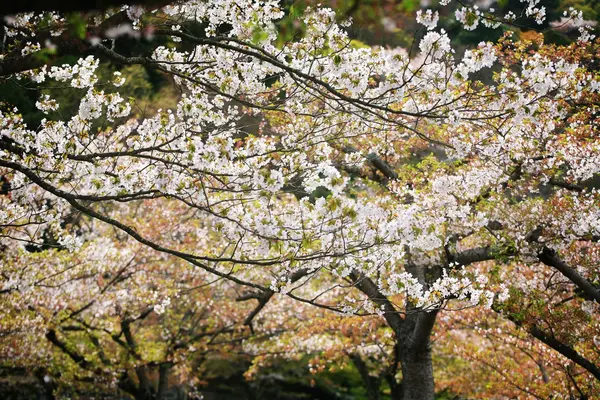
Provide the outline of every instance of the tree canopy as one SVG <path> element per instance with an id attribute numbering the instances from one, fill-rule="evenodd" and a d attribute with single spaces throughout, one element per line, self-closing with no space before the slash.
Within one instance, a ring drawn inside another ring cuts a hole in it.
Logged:
<path id="1" fill-rule="evenodd" d="M 258 379 L 281 361 L 304 363 L 315 377 L 354 365 L 368 399 L 429 399 L 447 394 L 469 397 L 591 398 L 600 395 L 600 244 L 599 42 L 581 10 L 547 8 L 537 0 L 503 4 L 497 9 L 444 0 L 428 9 L 411 9 L 416 20 L 413 44 L 406 48 L 367 44 L 354 38 L 352 20 L 326 7 L 248 0 L 114 6 L 111 1 L 93 10 L 34 11 L 4 17 L 4 49 L 0 58 L 0 260 L 0 349 L 4 367 L 22 369 L 38 377 L 48 395 L 71 398 L 128 396 L 139 400 L 194 397 L 209 375 L 236 362 L 243 363 L 247 380 Z M 481 28 L 498 33 L 477 45 L 457 44 L 440 23 L 472 33 Z M 571 24 L 577 35 L 564 43 L 526 28 L 535 25 L 547 32 Z M 343 397 L 314 383 L 302 387 L 310 398 Z"/>

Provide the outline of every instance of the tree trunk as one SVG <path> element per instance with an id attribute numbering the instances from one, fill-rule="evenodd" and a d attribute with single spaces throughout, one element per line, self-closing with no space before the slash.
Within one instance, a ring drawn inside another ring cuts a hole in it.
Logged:
<path id="1" fill-rule="evenodd" d="M 136 373 L 138 377 L 139 383 L 138 394 L 137 392 L 136 400 L 155 400 L 155 394 L 153 389 L 152 384 L 148 376 L 148 370 L 147 366 L 144 365 L 136 367 Z"/>
<path id="2" fill-rule="evenodd" d="M 351 358 L 355 365 L 365 385 L 368 400 L 380 400 L 380 377 L 375 377 L 370 375 L 368 368 L 366 364 L 358 354 L 353 354 Z"/>
<path id="3" fill-rule="evenodd" d="M 159 400 L 165 400 L 168 389 L 168 385 L 169 371 L 171 366 L 170 363 L 162 363 L 159 367 L 159 381 L 157 394 L 156 399 Z"/>
<path id="4" fill-rule="evenodd" d="M 389 374 L 385 376 L 386 381 L 387 381 L 390 388 L 391 394 L 391 400 L 403 400 L 402 395 L 403 397 L 402 388 L 402 384 L 398 383 L 395 376 L 391 374 Z"/>
<path id="5" fill-rule="evenodd" d="M 403 400 L 433 400 L 435 394 L 431 351 L 428 347 L 417 353 L 411 352 L 404 357 L 402 357 L 401 364 L 403 378 L 402 384 Z"/>
<path id="6" fill-rule="evenodd" d="M 380 400 L 379 381 L 378 379 L 374 378 L 373 381 L 368 384 L 367 385 L 367 396 L 368 400 Z"/>

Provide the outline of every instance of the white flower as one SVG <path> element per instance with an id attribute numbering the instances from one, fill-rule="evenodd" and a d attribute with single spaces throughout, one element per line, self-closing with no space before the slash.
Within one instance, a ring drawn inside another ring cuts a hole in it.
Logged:
<path id="1" fill-rule="evenodd" d="M 455 16 L 458 21 L 461 22 L 466 30 L 474 30 L 478 26 L 480 18 L 481 13 L 476 6 L 472 8 L 463 7 L 455 11 Z"/>
<path id="2" fill-rule="evenodd" d="M 50 111 L 56 111 L 59 107 L 59 105 L 57 101 L 53 99 L 51 99 L 49 95 L 43 95 L 41 99 L 36 102 L 36 107 L 40 110 L 44 112 L 46 114 Z"/>
<path id="3" fill-rule="evenodd" d="M 123 77 L 122 76 L 121 72 L 117 71 L 116 70 L 113 74 L 112 84 L 116 87 L 120 87 L 121 86 L 125 83 L 126 79 Z"/>
<path id="4" fill-rule="evenodd" d="M 169 297 L 165 297 L 160 303 L 154 305 L 154 312 L 159 315 L 163 314 L 169 306 L 171 303 L 171 301 Z"/>
<path id="5" fill-rule="evenodd" d="M 421 41 L 419 45 L 420 50 L 424 54 L 428 54 L 434 59 L 439 59 L 452 51 L 450 44 L 450 39 L 443 29 L 440 33 L 432 31 L 428 32 Z"/>
<path id="6" fill-rule="evenodd" d="M 592 301 L 584 301 L 581 306 L 581 309 L 586 313 L 590 315 L 591 315 L 594 313 L 595 307 L 595 303 Z"/>
<path id="7" fill-rule="evenodd" d="M 63 246 L 70 252 L 72 252 L 79 248 L 80 248 L 83 243 L 83 240 L 79 237 L 75 237 L 69 234 L 63 236 L 58 240 L 59 244 Z"/>
<path id="8" fill-rule="evenodd" d="M 517 17 L 516 16 L 512 11 L 509 11 L 504 17 L 505 20 L 509 22 L 515 21 Z"/>
<path id="9" fill-rule="evenodd" d="M 21 51 L 21 55 L 24 56 L 34 53 L 40 50 L 41 48 L 40 44 L 38 43 L 27 42 L 25 47 L 23 47 Z"/>
<path id="10" fill-rule="evenodd" d="M 585 25 L 578 28 L 580 35 L 578 39 L 578 41 L 585 43 L 588 42 L 592 41 L 596 36 L 590 33 L 590 32 L 593 28 L 589 25 Z"/>
<path id="11" fill-rule="evenodd" d="M 439 15 L 438 11 L 433 12 L 429 8 L 424 15 L 422 10 L 417 11 L 416 18 L 417 22 L 425 26 L 427 30 L 431 30 L 436 27 L 439 20 Z"/>
<path id="12" fill-rule="evenodd" d="M 510 296 L 509 291 L 505 284 L 501 284 L 500 287 L 501 290 L 499 294 L 498 295 L 498 299 L 500 302 L 504 302 L 508 300 Z"/>

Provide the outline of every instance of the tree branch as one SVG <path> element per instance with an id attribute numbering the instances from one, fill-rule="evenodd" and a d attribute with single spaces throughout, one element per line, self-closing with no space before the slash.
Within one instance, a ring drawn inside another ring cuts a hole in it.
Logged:
<path id="1" fill-rule="evenodd" d="M 257 306 L 246 318 L 243 323 L 245 325 L 249 327 L 252 333 L 254 333 L 252 321 L 265 306 L 275 293 L 272 289 L 268 289 L 261 292 L 253 292 L 247 293 L 237 298 L 236 297 L 236 301 L 245 301 L 251 299 L 257 299 L 259 302 Z M 300 279 L 308 274 L 308 269 L 302 269 L 297 271 L 296 271 L 290 275 L 289 279 L 291 283 L 294 283 Z"/>
<path id="2" fill-rule="evenodd" d="M 369 299 L 382 308 L 384 312 L 384 317 L 389 325 L 395 333 L 398 339 L 402 337 L 402 328 L 404 321 L 388 298 L 380 292 L 376 284 L 364 274 L 357 271 L 350 272 L 350 277 L 354 284 L 358 289 L 369 297 Z"/>
<path id="3" fill-rule="evenodd" d="M 526 329 L 528 333 L 548 346 L 561 354 L 568 359 L 574 362 L 582 367 L 592 374 L 596 379 L 600 381 L 600 367 L 596 365 L 578 353 L 575 349 L 559 340 L 555 337 L 543 331 L 535 325 L 527 326 L 521 321 L 510 315 L 500 312 L 496 304 L 491 308 L 495 311 L 500 313 L 518 326 Z"/>
<path id="4" fill-rule="evenodd" d="M 430 342 L 430 338 L 436 319 L 439 309 L 428 311 L 422 310 L 418 315 L 413 332 L 410 339 L 412 350 L 418 352 L 428 346 Z"/>
<path id="5" fill-rule="evenodd" d="M 128 346 L 135 358 L 140 362 L 141 358 L 137 352 L 137 343 L 131 331 L 130 324 L 134 321 L 140 319 L 140 317 L 134 319 L 128 318 L 121 320 L 121 328 L 126 340 Z M 152 389 L 150 378 L 149 379 L 147 368 L 145 365 L 139 365 L 135 367 L 136 375 L 138 376 L 139 384 L 139 390 L 143 393 L 150 394 Z M 145 315 L 147 316 L 152 310 Z"/>
<path id="6" fill-rule="evenodd" d="M 600 291 L 590 282 L 582 276 L 573 268 L 566 264 L 557 254 L 554 250 L 544 246 L 543 250 L 538 256 L 539 260 L 545 264 L 556 269 L 560 272 L 591 298 L 600 304 Z"/>
<path id="7" fill-rule="evenodd" d="M 91 364 L 81 355 L 70 347 L 67 343 L 60 340 L 57 335 L 55 329 L 49 329 L 45 336 L 51 343 L 62 351 L 66 354 L 77 364 L 81 367 L 85 369 L 89 368 Z"/>
<path id="8" fill-rule="evenodd" d="M 449 261 L 456 263 L 460 267 L 466 266 L 476 262 L 491 260 L 495 258 L 495 255 L 492 248 L 488 246 L 469 249 L 455 254 L 450 254 Z"/>

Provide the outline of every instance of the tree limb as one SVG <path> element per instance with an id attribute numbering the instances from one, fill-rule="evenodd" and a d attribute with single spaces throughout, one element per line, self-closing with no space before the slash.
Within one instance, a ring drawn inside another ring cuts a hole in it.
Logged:
<path id="1" fill-rule="evenodd" d="M 577 352 L 574 348 L 560 341 L 554 336 L 543 331 L 535 325 L 529 326 L 526 325 L 521 321 L 510 315 L 503 313 L 501 313 L 516 325 L 525 328 L 528 333 L 548 346 L 561 354 L 568 359 L 574 362 L 582 367 L 592 374 L 596 379 L 600 381 L 600 367 L 590 361 Z M 492 308 L 495 312 L 500 312 L 497 306 L 495 304 Z"/>
<path id="2" fill-rule="evenodd" d="M 573 268 L 568 265 L 557 255 L 556 251 L 545 246 L 538 256 L 539 260 L 543 263 L 554 268 L 560 272 L 591 298 L 600 304 L 600 292 L 594 285 L 581 275 Z"/>
<path id="3" fill-rule="evenodd" d="M 369 297 L 369 299 L 382 308 L 384 312 L 384 317 L 389 325 L 395 333 L 398 339 L 402 337 L 402 327 L 405 322 L 388 298 L 380 292 L 376 284 L 364 274 L 357 271 L 351 271 L 350 277 L 354 284 L 358 289 Z"/>
<path id="4" fill-rule="evenodd" d="M 74 350 L 65 342 L 59 339 L 54 329 L 49 329 L 45 336 L 51 343 L 62 351 L 67 355 L 77 364 L 81 367 L 85 369 L 89 368 L 91 364 L 84 357 Z"/>

